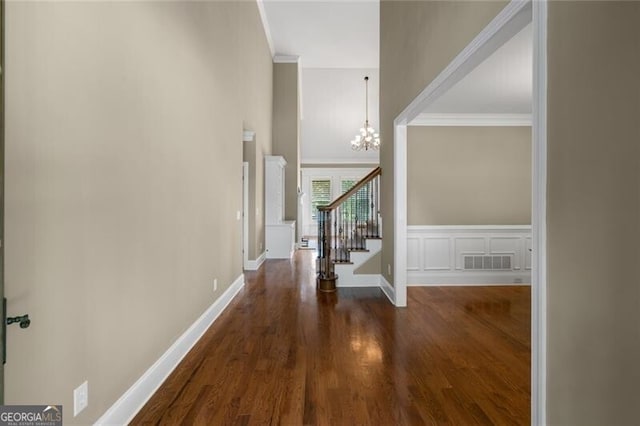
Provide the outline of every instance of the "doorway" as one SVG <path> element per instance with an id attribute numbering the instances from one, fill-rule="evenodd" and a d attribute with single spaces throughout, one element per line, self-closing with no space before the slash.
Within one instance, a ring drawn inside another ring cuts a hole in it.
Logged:
<path id="1" fill-rule="evenodd" d="M 499 47 L 530 23 L 533 27 L 533 82 L 532 105 L 532 198 L 531 231 L 532 241 L 531 306 L 531 424 L 543 423 L 546 416 L 545 398 L 546 344 L 546 223 L 546 81 L 547 0 L 535 1 L 511 1 L 494 19 L 394 120 L 394 248 L 394 286 L 390 297 L 396 306 L 407 306 L 407 127 L 420 113 L 495 51 Z"/>
<path id="2" fill-rule="evenodd" d="M 242 177 L 242 218 L 242 250 L 243 268 L 248 269 L 248 264 L 249 260 L 248 256 L 249 248 L 249 162 L 243 162 Z"/>

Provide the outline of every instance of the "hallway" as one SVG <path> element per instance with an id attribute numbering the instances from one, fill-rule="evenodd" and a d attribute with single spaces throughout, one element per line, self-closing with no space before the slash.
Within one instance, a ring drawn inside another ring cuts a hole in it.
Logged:
<path id="1" fill-rule="evenodd" d="M 267 261 L 258 272 L 247 272 L 245 287 L 137 416 L 131 424 L 196 424 L 207 425 L 252 424 L 313 425 L 530 424 L 530 290 L 529 286 L 499 287 L 411 287 L 408 292 L 408 308 L 395 309 L 378 288 L 340 289 L 338 294 L 316 294 L 313 266 L 315 251 L 297 251 L 293 261 Z"/>

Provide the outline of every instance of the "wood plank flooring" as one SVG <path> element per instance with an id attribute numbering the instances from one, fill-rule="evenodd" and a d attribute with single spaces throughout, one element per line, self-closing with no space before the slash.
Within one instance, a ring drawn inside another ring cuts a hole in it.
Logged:
<path id="1" fill-rule="evenodd" d="M 379 289 L 340 289 L 336 295 L 316 293 L 313 266 L 315 251 L 298 251 L 294 260 L 269 261 L 257 272 L 246 273 L 246 286 L 131 423 L 135 425 L 268 425 L 472 425 L 529 425 L 530 418 L 530 288 L 526 286 L 500 287 L 409 287 L 407 308 L 395 309 Z"/>

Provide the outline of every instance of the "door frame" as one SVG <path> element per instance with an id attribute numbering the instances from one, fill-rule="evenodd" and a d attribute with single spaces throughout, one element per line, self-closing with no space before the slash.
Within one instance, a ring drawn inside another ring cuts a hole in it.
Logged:
<path id="1" fill-rule="evenodd" d="M 532 228 L 531 339 L 531 425 L 546 424 L 546 343 L 547 339 L 546 308 L 547 281 L 546 220 L 547 142 L 546 137 L 547 115 L 547 30 L 548 0 L 512 0 L 394 120 L 394 275 L 394 289 L 392 301 L 401 308 L 407 304 L 407 125 L 432 103 L 529 23 L 532 23 L 533 31 L 532 168 Z"/>
<path id="2" fill-rule="evenodd" d="M 5 0 L 0 0 L 0 302 L 4 301 L 4 248 L 5 244 L 4 239 L 4 206 L 5 192 L 4 175 L 5 169 L 4 165 L 5 157 L 5 44 Z M 6 352 L 6 328 L 4 324 L 6 321 L 5 303 L 0 303 L 0 320 L 4 321 L 0 329 L 0 353 L 4 359 Z M 4 364 L 0 361 L 0 405 L 4 404 Z"/>
<path id="3" fill-rule="evenodd" d="M 250 174 L 249 166 L 249 162 L 244 161 L 242 165 L 242 201 L 242 248 L 243 268 L 248 269 L 249 260 L 248 256 L 249 246 L 249 172 Z"/>

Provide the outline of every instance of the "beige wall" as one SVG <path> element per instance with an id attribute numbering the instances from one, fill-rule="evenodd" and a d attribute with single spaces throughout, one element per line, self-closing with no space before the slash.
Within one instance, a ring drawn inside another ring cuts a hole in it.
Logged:
<path id="1" fill-rule="evenodd" d="M 408 225 L 506 225 L 531 223 L 531 127 L 444 127 L 410 126 L 408 130 L 408 162 L 407 167 Z"/>
<path id="2" fill-rule="evenodd" d="M 242 129 L 250 126 L 259 136 L 259 151 L 270 151 L 272 62 L 255 3 L 183 2 L 7 2 L 6 63 L 6 295 L 11 313 L 29 313 L 33 321 L 29 329 L 9 328 L 5 403 L 62 403 L 65 408 L 65 424 L 90 424 L 109 408 L 241 273 L 241 222 L 235 218 L 241 204 Z M 89 407 L 75 419 L 72 415 L 72 391 L 86 379 L 89 383 Z M 218 278 L 218 292 L 213 291 L 213 278 Z"/>
<path id="3" fill-rule="evenodd" d="M 298 189 L 300 185 L 300 162 L 299 127 L 300 123 L 299 112 L 298 74 L 299 68 L 298 63 L 275 63 L 273 74 L 273 155 L 280 155 L 284 157 L 287 163 L 285 167 L 285 219 L 292 220 L 298 220 Z"/>
<path id="4" fill-rule="evenodd" d="M 640 214 L 640 2 L 551 2 L 549 6 L 548 37 L 548 200 L 547 216 L 548 278 L 548 367 L 547 382 L 548 424 L 553 425 L 637 425 L 640 375 L 640 273 L 636 267 L 640 254 L 638 246 Z"/>
<path id="5" fill-rule="evenodd" d="M 381 212 L 384 224 L 384 234 L 382 254 L 382 265 L 385 279 L 393 284 L 393 276 L 388 274 L 386 265 L 391 265 L 393 274 L 394 239 L 393 194 L 393 120 L 500 11 L 509 2 L 457 1 L 394 1 L 382 0 L 380 7 L 380 115 L 382 142 L 380 156 L 380 163 L 383 173 L 381 187 Z"/>

